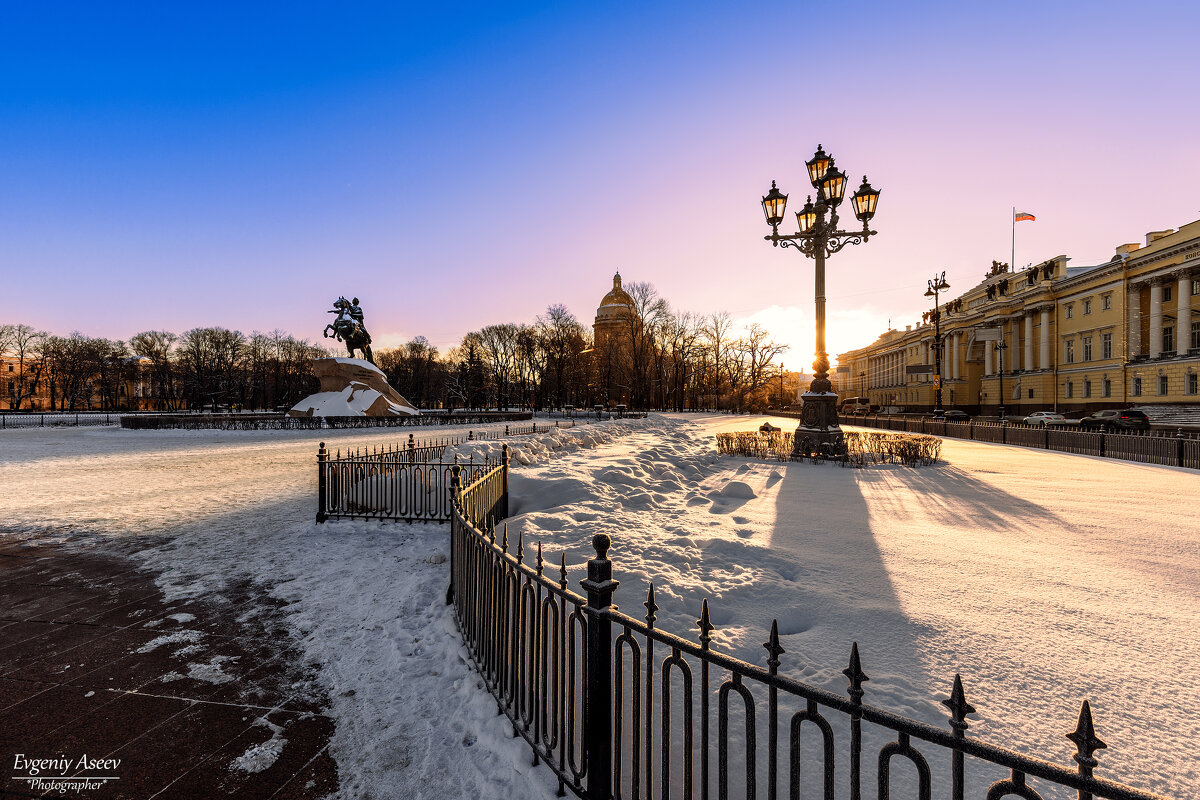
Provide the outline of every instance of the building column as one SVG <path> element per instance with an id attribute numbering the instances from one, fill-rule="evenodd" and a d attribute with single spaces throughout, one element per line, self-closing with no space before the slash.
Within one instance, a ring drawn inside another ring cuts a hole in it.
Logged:
<path id="1" fill-rule="evenodd" d="M 1027 312 L 1024 317 L 1025 325 L 1025 332 L 1023 346 L 1023 370 L 1028 372 L 1034 370 L 1033 333 L 1033 316 L 1032 312 Z"/>
<path id="2" fill-rule="evenodd" d="M 991 339 L 984 342 L 985 366 L 984 375 L 990 375 L 994 374 L 994 361 L 993 357 L 994 349 L 994 343 Z"/>
<path id="3" fill-rule="evenodd" d="M 1150 299 L 1149 340 L 1149 354 L 1151 358 L 1157 358 L 1162 355 L 1162 280 L 1159 276 L 1151 280 Z"/>
<path id="4" fill-rule="evenodd" d="M 951 380 L 959 380 L 959 349 L 960 333 L 956 331 L 952 335 L 951 362 Z"/>
<path id="5" fill-rule="evenodd" d="M 1178 301 L 1176 331 L 1176 353 L 1180 356 L 1186 356 L 1190 347 L 1191 331 L 1191 297 L 1190 290 L 1191 276 L 1188 270 L 1182 270 L 1176 274 L 1177 280 L 1176 292 Z"/>
<path id="6" fill-rule="evenodd" d="M 1127 301 L 1129 328 L 1127 335 L 1127 352 L 1130 359 L 1141 355 L 1141 287 L 1137 285 L 1131 285 L 1128 292 Z"/>
<path id="7" fill-rule="evenodd" d="M 1051 368 L 1050 356 L 1051 352 L 1050 309 L 1047 307 L 1041 309 L 1039 351 L 1039 369 L 1046 370 Z"/>

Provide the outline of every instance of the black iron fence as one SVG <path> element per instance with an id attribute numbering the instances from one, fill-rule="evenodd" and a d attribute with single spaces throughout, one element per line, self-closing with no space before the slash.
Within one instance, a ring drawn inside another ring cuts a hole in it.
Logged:
<path id="1" fill-rule="evenodd" d="M 279 413 L 179 414 L 125 415 L 120 417 L 121 427 L 135 429 L 158 429 L 162 428 L 240 430 L 302 430 L 392 427 L 419 427 L 490 423 L 497 422 L 530 420 L 533 416 L 532 411 L 516 412 L 424 413 L 419 415 L 394 417 L 336 416 L 291 417 Z"/>
<path id="2" fill-rule="evenodd" d="M 0 430 L 37 427 L 87 426 L 117 424 L 121 415 L 113 413 L 90 412 L 0 412 Z"/>
<path id="3" fill-rule="evenodd" d="M 465 480 L 472 481 L 501 462 L 485 460 L 445 460 L 445 450 L 468 442 L 548 432 L 552 430 L 573 428 L 580 423 L 573 421 L 556 421 L 552 423 L 489 429 L 417 442 L 414 434 L 409 434 L 407 442 L 401 445 L 374 446 L 330 452 L 322 441 L 318 450 L 318 523 L 332 518 L 373 519 L 409 522 L 420 521 L 445 522 L 450 520 L 450 477 L 455 466 L 460 466 Z M 502 460 L 507 476 L 508 447 L 506 443 L 502 448 Z"/>
<path id="4" fill-rule="evenodd" d="M 1019 423 L 980 421 L 957 421 L 921 416 L 856 415 L 839 417 L 839 424 L 926 433 L 949 437 L 1121 459 L 1138 462 L 1200 469 L 1200 440 L 1187 434 L 1181 429 L 1173 433 L 1161 431 L 1141 432 L 1085 431 L 1061 426 L 1047 425 L 1036 426 Z"/>
<path id="5" fill-rule="evenodd" d="M 501 463 L 493 460 L 446 461 L 441 459 L 446 445 L 378 451 L 360 451 L 330 454 L 322 441 L 318 451 L 318 498 L 317 523 L 331 519 L 372 519 L 411 522 L 445 522 L 451 519 L 451 477 L 457 470 L 464 480 L 476 480 Z M 507 470 L 507 445 L 505 445 L 503 462 Z"/>
<path id="6" fill-rule="evenodd" d="M 456 479 L 451 517 L 450 585 L 446 593 L 468 652 L 499 708 L 532 749 L 534 765 L 543 762 L 558 776 L 560 796 L 567 789 L 588 800 L 718 797 L 845 797 L 860 800 L 874 783 L 876 797 L 885 800 L 898 790 L 924 800 L 937 796 L 961 800 L 969 793 L 992 800 L 1010 796 L 1035 800 L 1056 797 L 1152 800 L 1156 795 L 1094 776 L 1097 751 L 1108 746 L 1097 737 L 1088 702 L 1083 702 L 1074 731 L 1066 734 L 1077 750 L 1070 768 L 966 736 L 974 712 L 957 674 L 942 704 L 949 710 L 948 727 L 929 725 L 865 703 L 867 677 L 856 644 L 850 649 L 845 696 L 780 675 L 784 650 L 774 621 L 767 638 L 765 668 L 711 649 L 713 626 L 707 601 L 702 603 L 694 640 L 657 628 L 654 585 L 649 586 L 642 619 L 621 612 L 611 603 L 615 588 L 608 535 L 595 535 L 582 595 L 570 589 L 564 553 L 556 566 L 547 564 L 540 543 L 529 553 L 520 534 L 511 548 L 506 525 L 496 529 L 507 505 L 507 486 L 497 465 L 470 483 Z"/>

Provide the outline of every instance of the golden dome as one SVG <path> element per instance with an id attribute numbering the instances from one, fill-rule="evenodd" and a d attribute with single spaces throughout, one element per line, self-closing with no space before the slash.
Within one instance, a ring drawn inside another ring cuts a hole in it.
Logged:
<path id="1" fill-rule="evenodd" d="M 617 319 L 634 306 L 633 298 L 622 288 L 619 272 L 614 275 L 612 290 L 604 296 L 598 309 L 596 317 L 597 321 Z"/>

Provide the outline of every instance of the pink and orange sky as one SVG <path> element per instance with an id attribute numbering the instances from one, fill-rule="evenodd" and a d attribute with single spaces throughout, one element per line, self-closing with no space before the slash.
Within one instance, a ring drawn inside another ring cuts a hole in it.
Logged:
<path id="1" fill-rule="evenodd" d="M 1065 253 L 1078 265 L 1106 261 L 1116 245 L 1199 218 L 1200 106 L 1194 101 L 1200 61 L 1193 43 L 1200 7 L 1190 3 L 911 4 L 625 4 L 379 4 L 274 6 L 142 4 L 14 7 L 0 32 L 0 322 L 23 322 L 55 332 L 126 338 L 140 330 L 220 325 L 248 331 L 280 329 L 317 340 L 337 295 L 359 295 L 378 345 L 396 344 L 420 333 L 445 350 L 470 329 L 497 322 L 528 321 L 560 301 L 588 324 L 614 273 L 651 283 L 679 309 L 760 321 L 794 348 L 783 359 L 791 368 L 812 362 L 813 262 L 769 246 L 759 201 L 773 179 L 801 203 L 808 190 L 803 163 L 822 142 L 856 185 L 864 172 L 882 193 L 872 242 L 844 250 L 828 263 L 829 349 L 834 353 L 870 343 L 885 327 L 919 320 L 926 279 L 943 270 L 956 291 L 977 283 L 994 259 L 1009 260 L 1011 207 L 1038 215 L 1017 227 L 1017 266 Z"/>

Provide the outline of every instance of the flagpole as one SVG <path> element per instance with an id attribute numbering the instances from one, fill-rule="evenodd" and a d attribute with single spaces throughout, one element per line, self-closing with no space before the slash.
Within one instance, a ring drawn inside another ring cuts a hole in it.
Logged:
<path id="1" fill-rule="evenodd" d="M 1015 272 L 1015 207 L 1012 207 L 1012 214 L 1011 222 L 1012 228 L 1012 248 L 1010 256 L 1010 271 Z"/>

